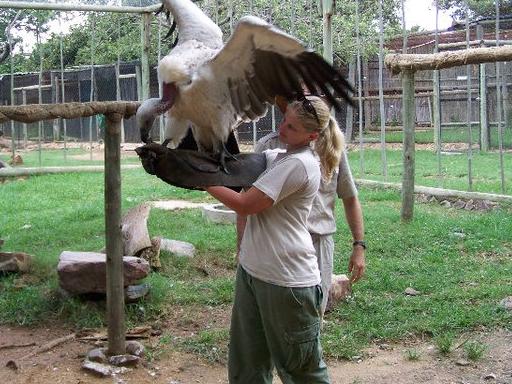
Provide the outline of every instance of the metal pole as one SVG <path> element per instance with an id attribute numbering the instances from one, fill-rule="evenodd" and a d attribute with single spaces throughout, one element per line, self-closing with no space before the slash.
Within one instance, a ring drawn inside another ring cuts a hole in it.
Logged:
<path id="1" fill-rule="evenodd" d="M 17 9 L 49 10 L 62 11 L 78 11 L 85 12 L 83 11 L 101 12 L 124 13 L 134 13 L 138 14 L 143 13 L 151 13 L 155 12 L 160 8 L 160 4 L 146 7 L 111 6 L 89 5 L 66 4 L 44 3 L 39 3 L 23 1 L 0 1 L 0 8 Z"/>
<path id="2" fill-rule="evenodd" d="M 380 30 L 379 39 L 379 103 L 380 117 L 381 139 L 381 151 L 382 173 L 385 181 L 387 181 L 387 170 L 386 147 L 386 141 L 385 124 L 386 120 L 385 111 L 384 101 L 383 84 L 383 62 L 384 40 L 383 13 L 383 0 L 379 0 L 379 26 Z"/>
<path id="3" fill-rule="evenodd" d="M 501 188 L 501 192 L 505 194 L 505 180 L 504 169 L 503 146 L 503 136 L 502 113 L 502 102 L 501 87 L 500 62 L 495 62 L 496 70 L 496 87 L 497 107 L 496 107 L 498 130 L 498 142 L 499 148 L 500 168 Z M 499 46 L 500 32 L 500 9 L 499 11 L 500 1 L 496 0 L 495 8 L 496 10 L 496 25 L 495 29 L 496 39 L 496 46 Z"/>
<path id="4" fill-rule="evenodd" d="M 334 9 L 334 4 L 333 0 L 322 0 L 323 22 L 323 58 L 330 63 L 333 63 L 333 57 L 332 34 L 332 17 Z"/>
<path id="5" fill-rule="evenodd" d="M 414 203 L 414 188 L 415 166 L 415 146 L 414 133 L 415 123 L 415 110 L 414 95 L 415 91 L 414 82 L 414 72 L 411 70 L 404 70 L 402 74 L 403 100 L 402 116 L 403 122 L 403 163 L 402 196 L 401 219 L 405 222 L 411 221 L 413 217 Z"/>
<path id="6" fill-rule="evenodd" d="M 119 17 L 117 25 L 118 29 L 118 37 L 117 56 L 117 60 L 115 68 L 116 76 L 116 99 L 117 101 L 121 101 L 121 97 L 120 76 L 120 63 L 121 65 L 120 49 L 119 45 L 121 40 L 120 23 L 120 19 Z M 124 119 L 122 119 L 121 122 L 121 142 L 124 143 L 125 141 L 125 136 Z"/>
<path id="7" fill-rule="evenodd" d="M 360 173 L 362 178 L 365 174 L 364 163 L 364 156 L 363 133 L 363 112 L 362 89 L 362 82 L 361 59 L 361 47 L 360 40 L 359 17 L 359 0 L 356 0 L 356 34 L 357 56 L 356 64 L 357 66 L 358 88 L 358 105 L 359 127 L 359 157 Z"/>
<path id="8" fill-rule="evenodd" d="M 472 170 L 472 137 L 471 114 L 471 65 L 466 65 L 466 72 L 467 80 L 466 78 L 467 92 L 467 118 L 468 140 L 468 149 L 467 153 L 468 161 L 468 190 L 472 191 L 473 187 Z M 470 48 L 469 42 L 470 40 L 469 17 L 469 8 L 467 5 L 466 10 L 466 49 Z"/>
<path id="9" fill-rule="evenodd" d="M 150 42 L 151 27 L 151 14 L 147 13 L 142 15 L 141 42 L 142 46 L 141 59 L 141 66 L 142 100 L 149 98 L 150 92 L 150 78 L 149 59 L 150 47 L 151 41 Z"/>
<path id="10" fill-rule="evenodd" d="M 118 114 L 108 114 L 106 118 L 105 147 L 105 223 L 107 286 L 108 355 L 120 355 L 125 353 L 125 329 L 124 306 L 123 263 L 121 232 L 121 178 L 120 155 L 120 136 L 122 115 Z"/>
<path id="11" fill-rule="evenodd" d="M 64 67 L 63 50 L 63 35 L 61 31 L 60 36 L 60 55 L 61 77 L 61 102 L 64 103 L 66 102 L 65 99 Z M 66 119 L 62 119 L 63 124 L 64 138 L 64 162 L 68 161 L 67 160 L 67 123 Z M 59 19 L 59 24 L 60 22 L 60 17 Z"/>
<path id="12" fill-rule="evenodd" d="M 162 57 L 162 46 L 161 42 L 162 36 L 162 24 L 161 15 L 158 15 L 158 61 L 159 63 Z M 159 116 L 159 134 L 160 142 L 163 142 L 165 138 L 164 137 L 164 116 L 163 114 Z M 162 98 L 162 89 L 159 85 L 159 97 Z"/>
<path id="13" fill-rule="evenodd" d="M 28 124 L 24 123 L 22 124 L 23 132 L 23 146 L 26 150 L 28 137 L 27 125 Z M 22 89 L 22 105 L 27 105 L 27 98 L 26 89 Z"/>
<path id="14" fill-rule="evenodd" d="M 489 149 L 489 129 L 488 118 L 487 95 L 487 78 L 486 63 L 479 64 L 479 75 L 480 79 L 479 86 L 480 110 L 480 150 L 486 153 Z M 483 26 L 479 23 L 477 26 L 477 40 L 483 40 L 484 36 Z M 482 42 L 481 47 L 485 46 Z"/>
<path id="15" fill-rule="evenodd" d="M 42 44 L 38 44 L 39 51 L 40 57 L 39 69 L 38 88 L 38 103 L 42 105 L 42 88 L 43 66 L 43 53 Z M 38 120 L 38 163 L 39 167 L 42 167 L 42 144 L 43 126 L 43 122 Z"/>
<path id="16" fill-rule="evenodd" d="M 90 84 L 90 102 L 94 101 L 94 87 L 95 69 L 94 65 L 95 49 L 95 17 L 92 17 L 92 24 L 91 47 L 91 61 Z M 93 116 L 91 116 L 89 120 L 89 133 L 90 155 L 90 159 L 92 162 L 93 156 L 92 133 Z"/>
<path id="17" fill-rule="evenodd" d="M 10 90 L 11 106 L 15 106 L 14 93 L 14 66 L 13 57 L 14 55 L 12 54 L 13 48 L 12 40 L 10 39 L 9 38 L 10 53 L 11 51 L 10 60 Z M 12 159 L 14 159 L 16 150 L 15 135 L 15 124 L 14 120 L 11 120 L 11 143 L 12 155 Z"/>
<path id="18" fill-rule="evenodd" d="M 441 158 L 441 136 L 440 95 L 440 74 L 439 70 L 433 70 L 433 100 L 432 104 L 433 110 L 434 139 L 434 143 L 436 150 L 437 163 L 438 167 L 437 174 L 440 184 L 441 182 L 442 173 Z M 438 0 L 435 1 L 436 15 L 436 23 L 435 40 L 434 53 L 437 53 L 439 49 L 439 29 L 438 25 L 439 19 L 439 13 Z"/>

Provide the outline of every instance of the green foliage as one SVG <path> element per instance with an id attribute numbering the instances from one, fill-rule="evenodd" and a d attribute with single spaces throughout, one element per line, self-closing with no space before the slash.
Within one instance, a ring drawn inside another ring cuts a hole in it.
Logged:
<path id="1" fill-rule="evenodd" d="M 452 16 L 460 20 L 465 20 L 466 16 L 466 8 L 469 8 L 470 13 L 470 17 L 475 18 L 484 16 L 485 17 L 494 17 L 496 12 L 495 9 L 495 0 L 439 0 L 439 8 L 442 9 L 452 11 Z M 507 15 L 512 13 L 512 4 L 508 1 L 500 1 L 499 9 L 501 15 Z"/>
<path id="2" fill-rule="evenodd" d="M 438 350 L 441 354 L 446 355 L 450 354 L 452 350 L 454 341 L 454 337 L 453 333 L 449 332 L 444 332 L 435 337 L 434 340 L 436 344 Z"/>
<path id="3" fill-rule="evenodd" d="M 43 59 L 43 70 L 60 69 L 60 49 L 62 37 L 64 67 L 90 65 L 92 49 L 94 49 L 94 64 L 108 64 L 116 62 L 119 56 L 121 61 L 139 60 L 141 53 L 141 15 L 109 13 L 97 13 L 87 12 L 75 17 L 76 23 L 69 34 L 62 36 L 54 33 L 43 43 L 38 45 L 28 56 L 24 53 L 16 55 L 13 59 L 15 72 L 39 71 L 41 55 Z M 321 53 L 322 47 L 322 15 L 316 0 L 293 0 L 282 2 L 266 0 L 255 0 L 251 2 L 232 2 L 232 14 L 226 2 L 211 2 L 198 4 L 211 18 L 220 24 L 226 40 L 240 18 L 248 14 L 255 14 L 269 21 L 300 39 L 307 45 Z M 349 63 L 356 53 L 356 0 L 336 2 L 335 14 L 332 16 L 334 52 L 338 63 Z M 362 56 L 366 58 L 375 54 L 378 50 L 378 0 L 360 1 L 360 17 L 359 24 Z M 18 23 L 15 27 L 35 30 L 39 35 L 46 31 L 48 21 L 57 17 L 57 13 L 51 12 L 33 11 L 24 18 L 24 24 Z M 399 15 L 400 0 L 384 0 L 384 22 L 386 36 L 396 35 L 400 28 Z M 150 60 L 155 65 L 157 61 L 158 33 L 158 23 L 156 18 L 152 21 Z M 0 73 L 10 73 L 10 63 L 4 63 L 0 68 Z M 4 23 L 12 18 L 12 11 L 4 11 Z M 162 51 L 164 55 L 168 51 L 164 41 Z M 2 25 L 2 11 L 0 11 L 0 28 Z M 168 32 L 164 29 L 162 36 Z"/>
<path id="4" fill-rule="evenodd" d="M 406 359 L 410 361 L 419 361 L 421 357 L 421 353 L 416 349 L 412 348 L 414 349 L 407 349 L 405 353 Z"/>
<path id="5" fill-rule="evenodd" d="M 469 341 L 464 344 L 464 350 L 468 359 L 472 361 L 476 361 L 481 359 L 487 349 L 487 345 L 478 341 Z"/>

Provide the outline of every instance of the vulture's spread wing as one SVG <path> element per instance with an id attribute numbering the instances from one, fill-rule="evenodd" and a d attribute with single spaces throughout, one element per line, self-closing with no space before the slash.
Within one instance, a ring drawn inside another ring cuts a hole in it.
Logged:
<path id="1" fill-rule="evenodd" d="M 242 18 L 230 39 L 214 59 L 205 65 L 209 66 L 216 80 L 228 85 L 232 103 L 234 107 L 244 119 L 256 119 L 265 113 L 266 109 L 265 102 L 273 103 L 275 95 L 282 95 L 288 99 L 292 99 L 303 94 L 302 83 L 313 93 L 323 94 L 336 110 L 341 110 L 340 96 L 352 105 L 350 94 L 353 90 L 351 86 L 339 72 L 319 55 L 305 48 L 300 41 L 255 16 L 247 16 Z"/>

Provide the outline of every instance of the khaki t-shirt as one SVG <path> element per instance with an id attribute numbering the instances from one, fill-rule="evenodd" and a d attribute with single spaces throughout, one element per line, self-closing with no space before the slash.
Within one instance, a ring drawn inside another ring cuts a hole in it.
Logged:
<path id="1" fill-rule="evenodd" d="M 346 151 L 343 151 L 339 167 L 329 182 L 321 181 L 319 189 L 319 193 L 315 196 L 308 222 L 309 231 L 313 234 L 324 235 L 332 234 L 336 232 L 335 209 L 336 194 L 339 198 L 346 198 L 354 196 L 358 194 L 349 166 Z M 272 132 L 259 140 L 254 148 L 254 152 L 260 153 L 267 149 L 286 148 L 286 145 L 280 142 L 278 132 Z"/>
<path id="2" fill-rule="evenodd" d="M 320 170 L 318 162 L 311 148 L 303 148 L 297 151 L 276 154 L 274 162 L 267 162 L 268 168 L 256 181 L 253 186 L 269 196 L 274 202 L 272 206 L 257 214 L 248 216 L 247 222 L 240 249 L 240 264 L 249 274 L 259 279 L 272 284 L 288 287 L 306 287 L 320 284 L 320 275 L 315 251 L 307 225 L 307 220 L 313 199 L 318 190 L 320 179 Z"/>

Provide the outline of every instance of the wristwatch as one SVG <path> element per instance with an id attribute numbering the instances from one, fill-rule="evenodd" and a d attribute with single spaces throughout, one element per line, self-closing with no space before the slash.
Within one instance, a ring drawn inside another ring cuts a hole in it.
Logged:
<path id="1" fill-rule="evenodd" d="M 366 245 L 365 241 L 361 240 L 356 240 L 353 242 L 353 246 L 357 246 L 358 245 L 362 247 L 362 248 L 366 250 Z"/>

